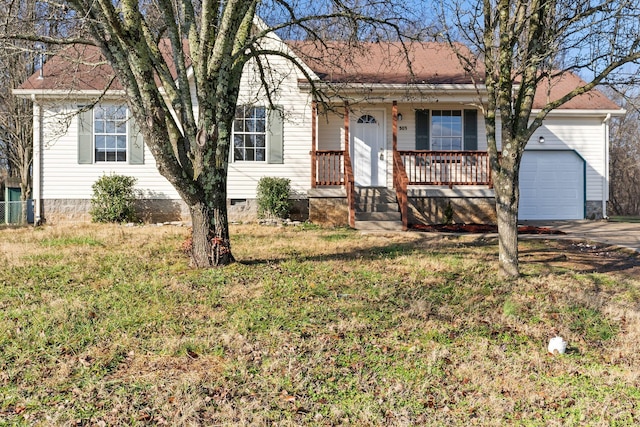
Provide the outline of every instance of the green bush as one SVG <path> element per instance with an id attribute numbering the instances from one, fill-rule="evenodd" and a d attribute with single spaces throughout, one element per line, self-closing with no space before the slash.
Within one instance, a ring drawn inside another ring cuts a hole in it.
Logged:
<path id="1" fill-rule="evenodd" d="M 290 186 L 290 180 L 285 178 L 264 177 L 259 180 L 257 188 L 257 192 L 258 214 L 259 218 L 271 217 L 280 218 L 284 218 L 288 217 L 291 206 L 291 202 L 289 198 Z"/>
<path id="2" fill-rule="evenodd" d="M 129 222 L 135 220 L 135 207 L 136 193 L 134 189 L 136 178 L 122 175 L 113 174 L 101 176 L 92 186 L 93 192 L 90 213 L 93 222 Z"/>

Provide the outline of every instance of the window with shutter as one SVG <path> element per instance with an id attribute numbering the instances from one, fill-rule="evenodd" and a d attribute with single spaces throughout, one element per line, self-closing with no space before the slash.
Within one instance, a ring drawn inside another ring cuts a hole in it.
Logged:
<path id="1" fill-rule="evenodd" d="M 129 114 L 126 105 L 118 104 L 99 104 L 90 109 L 82 109 L 78 114 L 78 164 L 89 164 L 101 162 L 127 162 L 131 164 L 144 164 L 144 146 L 142 137 L 133 119 Z"/>
<path id="2" fill-rule="evenodd" d="M 477 140 L 478 130 L 477 122 L 478 116 L 477 110 L 416 110 L 416 150 L 450 151 L 469 150 L 477 150 L 478 144 Z"/>

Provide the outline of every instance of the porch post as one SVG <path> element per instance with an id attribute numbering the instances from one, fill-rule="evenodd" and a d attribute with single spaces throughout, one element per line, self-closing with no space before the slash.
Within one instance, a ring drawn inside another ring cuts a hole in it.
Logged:
<path id="1" fill-rule="evenodd" d="M 396 164 L 395 159 L 396 161 L 397 147 L 397 137 L 398 127 L 397 123 L 398 119 L 398 114 L 397 101 L 394 100 L 392 104 L 392 144 L 393 174 L 393 179 L 394 187 L 396 187 L 396 180 L 398 171 L 396 169 Z"/>
<path id="2" fill-rule="evenodd" d="M 317 146 L 317 101 L 313 100 L 312 103 L 311 131 L 312 135 L 311 148 L 311 187 L 316 189 L 317 179 L 317 158 L 316 154 Z"/>
<path id="3" fill-rule="evenodd" d="M 392 138 L 393 150 L 394 154 L 397 150 L 398 130 L 398 112 L 397 101 L 394 100 L 392 106 Z"/>
<path id="4" fill-rule="evenodd" d="M 344 144 L 345 156 L 349 154 L 350 150 L 349 149 L 349 123 L 350 125 L 349 118 L 349 105 L 348 101 L 345 101 L 344 106 L 345 110 L 344 117 L 344 128 L 345 132 L 344 137 Z"/>

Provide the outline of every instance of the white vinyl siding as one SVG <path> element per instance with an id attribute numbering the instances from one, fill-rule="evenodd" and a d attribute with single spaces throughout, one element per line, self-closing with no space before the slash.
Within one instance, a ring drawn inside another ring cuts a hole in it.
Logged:
<path id="1" fill-rule="evenodd" d="M 141 189 L 146 198 L 175 199 L 179 198 L 177 193 L 166 179 L 158 173 L 154 159 L 147 147 L 144 147 L 145 164 L 130 164 L 126 162 L 103 162 L 87 164 L 78 164 L 78 119 L 76 103 L 72 105 L 58 106 L 44 105 L 42 156 L 42 195 L 44 199 L 90 199 L 92 194 L 91 185 L 103 175 L 111 173 L 137 177 L 136 188 Z"/>

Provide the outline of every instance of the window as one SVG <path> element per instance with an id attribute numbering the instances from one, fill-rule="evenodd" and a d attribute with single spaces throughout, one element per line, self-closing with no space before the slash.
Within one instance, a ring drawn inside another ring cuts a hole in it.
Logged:
<path id="1" fill-rule="evenodd" d="M 360 117 L 357 122 L 359 124 L 375 124 L 377 123 L 376 118 L 370 115 L 364 115 Z"/>
<path id="2" fill-rule="evenodd" d="M 110 162 L 127 163 L 133 165 L 144 165 L 144 145 L 141 133 L 125 104 L 99 104 L 90 108 L 82 105 L 78 106 L 78 164 L 92 164 L 98 162 Z"/>
<path id="3" fill-rule="evenodd" d="M 463 138 L 462 129 L 462 111 L 458 110 L 433 110 L 431 120 L 432 124 L 431 139 L 431 149 L 435 151 L 444 150 L 462 150 L 463 146 L 462 142 Z"/>
<path id="4" fill-rule="evenodd" d="M 127 162 L 127 110 L 126 106 L 108 105 L 97 105 L 94 109 L 94 136 L 95 158 L 95 162 Z"/>
<path id="5" fill-rule="evenodd" d="M 416 130 L 416 150 L 451 151 L 468 150 L 473 151 L 478 149 L 478 110 L 464 109 L 466 110 L 415 110 Z"/>
<path id="6" fill-rule="evenodd" d="M 267 138 L 266 126 L 267 128 L 266 108 L 258 106 L 238 106 L 236 110 L 236 114 L 233 127 L 234 157 L 234 161 L 267 161 L 267 152 L 266 142 Z"/>

